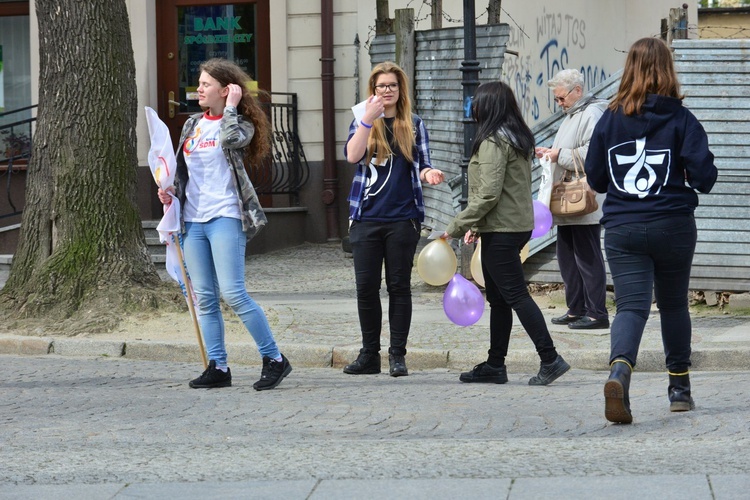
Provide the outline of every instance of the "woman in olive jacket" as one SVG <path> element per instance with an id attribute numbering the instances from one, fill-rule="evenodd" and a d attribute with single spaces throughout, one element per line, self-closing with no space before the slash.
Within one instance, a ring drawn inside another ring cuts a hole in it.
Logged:
<path id="1" fill-rule="evenodd" d="M 469 195 L 467 207 L 449 224 L 442 238 L 463 236 L 467 245 L 482 237 L 481 258 L 487 298 L 490 305 L 490 347 L 487 360 L 459 377 L 462 382 L 504 383 L 508 381 L 505 363 L 511 332 L 514 310 L 532 340 L 541 359 L 541 365 L 538 374 L 529 380 L 529 385 L 548 385 L 571 368 L 557 352 L 540 309 L 529 294 L 519 253 L 530 238 L 534 223 L 531 189 L 531 160 L 534 153 L 534 136 L 523 119 L 511 88 L 501 82 L 491 82 L 478 86 L 472 105 L 472 115 L 477 122 L 478 128 L 468 169 Z"/>

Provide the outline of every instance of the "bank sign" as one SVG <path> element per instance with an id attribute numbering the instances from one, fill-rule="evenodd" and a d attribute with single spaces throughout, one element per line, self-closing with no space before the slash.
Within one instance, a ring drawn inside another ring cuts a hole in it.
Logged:
<path id="1" fill-rule="evenodd" d="M 253 38 L 253 33 L 242 33 L 243 29 L 241 23 L 242 16 L 228 16 L 226 17 L 195 17 L 193 20 L 193 33 L 185 35 L 184 40 L 184 44 L 189 45 L 212 44 L 228 44 L 249 43 Z"/>

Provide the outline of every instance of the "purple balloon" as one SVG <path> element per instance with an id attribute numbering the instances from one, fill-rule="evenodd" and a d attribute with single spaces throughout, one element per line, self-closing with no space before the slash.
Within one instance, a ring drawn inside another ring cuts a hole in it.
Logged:
<path id="1" fill-rule="evenodd" d="M 449 282 L 444 294 L 443 301 L 443 308 L 448 318 L 454 323 L 460 326 L 467 326 L 472 325 L 480 319 L 484 310 L 484 298 L 482 293 L 477 286 L 466 279 L 457 273 Z"/>
<path id="2" fill-rule="evenodd" d="M 532 231 L 531 238 L 537 238 L 545 235 L 550 231 L 553 222 L 552 215 L 548 207 L 538 200 L 533 200 L 534 228 Z"/>

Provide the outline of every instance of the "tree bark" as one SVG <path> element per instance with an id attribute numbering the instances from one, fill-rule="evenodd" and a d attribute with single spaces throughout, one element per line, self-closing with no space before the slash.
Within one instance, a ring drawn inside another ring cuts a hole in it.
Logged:
<path id="1" fill-rule="evenodd" d="M 8 280 L 2 292 L 3 305 L 23 317 L 45 314 L 49 319 L 68 318 L 84 308 L 110 315 L 139 303 L 154 305 L 154 298 L 149 292 L 159 287 L 160 281 L 148 254 L 136 202 L 136 124 L 135 67 L 125 0 L 109 0 L 105 2 L 80 2 L 76 0 L 36 0 L 40 49 L 39 107 L 32 155 L 28 170 L 26 200 L 18 246 Z"/>

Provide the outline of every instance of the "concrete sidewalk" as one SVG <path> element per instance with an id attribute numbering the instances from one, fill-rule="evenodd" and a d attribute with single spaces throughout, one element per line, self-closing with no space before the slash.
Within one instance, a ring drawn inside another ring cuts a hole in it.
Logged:
<path id="1" fill-rule="evenodd" d="M 249 258 L 246 275 L 249 292 L 266 312 L 279 345 L 295 367 L 341 367 L 356 357 L 360 344 L 352 259 L 342 251 L 339 244 L 308 244 Z M 171 361 L 201 361 L 190 315 L 186 313 L 129 318 L 126 325 L 114 332 L 82 336 L 56 337 L 40 334 L 32 337 L 14 335 L 10 332 L 0 336 L 0 354 L 44 354 L 102 356 Z M 468 369 L 485 359 L 489 341 L 489 306 L 475 326 L 461 327 L 450 322 L 442 309 L 443 287 L 429 286 L 420 279 L 415 266 L 412 277 L 414 309 L 406 363 L 410 370 L 439 368 Z M 750 365 L 750 317 L 727 314 L 693 315 L 693 369 L 710 371 L 747 370 Z M 574 368 L 600 370 L 608 368 L 609 330 L 581 331 L 551 324 L 548 320 L 565 312 L 562 291 L 535 297 L 546 318 L 557 349 Z M 230 364 L 260 364 L 259 356 L 252 340 L 232 312 L 225 313 Z M 654 309 L 647 323 L 638 362 L 639 371 L 664 371 L 664 363 L 658 313 Z M 538 358 L 530 340 L 516 319 L 507 362 L 509 371 L 534 373 L 538 368 Z M 387 295 L 383 289 L 384 325 L 382 343 L 384 353 L 388 348 Z M 387 354 L 382 361 L 387 367 Z"/>

